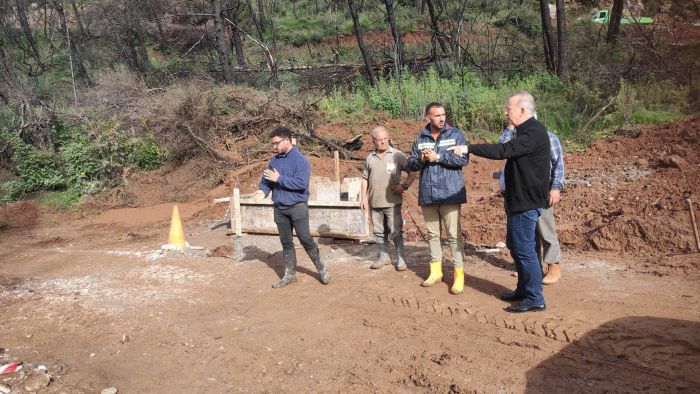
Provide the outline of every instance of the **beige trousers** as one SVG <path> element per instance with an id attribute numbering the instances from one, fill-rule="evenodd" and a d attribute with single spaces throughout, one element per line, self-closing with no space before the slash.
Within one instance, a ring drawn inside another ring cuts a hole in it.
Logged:
<path id="1" fill-rule="evenodd" d="M 455 267 L 463 267 L 463 258 L 464 246 L 461 234 L 460 208 L 461 204 L 446 204 L 444 205 L 425 205 L 421 207 L 429 236 L 429 246 L 431 258 L 431 262 L 442 262 L 442 247 L 440 239 L 440 229 L 442 224 L 446 228 L 448 241 Z"/>

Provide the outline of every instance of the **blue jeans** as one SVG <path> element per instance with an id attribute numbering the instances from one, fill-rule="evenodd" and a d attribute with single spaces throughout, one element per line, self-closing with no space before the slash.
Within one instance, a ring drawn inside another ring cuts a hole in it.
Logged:
<path id="1" fill-rule="evenodd" d="M 544 305 L 544 298 L 542 292 L 542 274 L 539 259 L 536 250 L 536 225 L 542 209 L 534 209 L 517 212 L 507 212 L 507 236 L 506 240 L 507 246 L 511 252 L 518 274 L 518 280 L 515 292 L 517 295 L 524 296 L 523 304 L 530 305 Z"/>

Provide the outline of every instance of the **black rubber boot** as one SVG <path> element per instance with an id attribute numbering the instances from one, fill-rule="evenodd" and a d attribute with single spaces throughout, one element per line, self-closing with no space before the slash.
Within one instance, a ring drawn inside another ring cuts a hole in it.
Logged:
<path id="1" fill-rule="evenodd" d="M 387 240 L 385 236 L 376 236 L 376 242 L 378 246 L 379 252 L 378 259 L 369 267 L 372 269 L 380 269 L 385 266 L 391 264 L 390 258 L 387 249 Z"/>
<path id="2" fill-rule="evenodd" d="M 330 282 L 330 274 L 327 269 L 325 264 L 321 260 L 319 248 L 317 247 L 311 250 L 307 250 L 308 255 L 317 269 L 320 275 L 320 281 L 325 285 Z"/>
<path id="3" fill-rule="evenodd" d="M 283 251 L 283 253 L 285 264 L 285 273 L 283 277 L 272 285 L 273 288 L 279 288 L 296 281 L 296 275 L 295 277 L 296 267 L 296 256 L 295 251 Z"/>

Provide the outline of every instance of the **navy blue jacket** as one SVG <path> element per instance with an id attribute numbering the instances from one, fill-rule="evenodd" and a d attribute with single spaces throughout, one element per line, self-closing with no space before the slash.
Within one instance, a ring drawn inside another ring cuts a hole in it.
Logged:
<path id="1" fill-rule="evenodd" d="M 308 202 L 309 198 L 309 187 L 311 170 L 309 160 L 300 152 L 295 145 L 288 153 L 283 155 L 279 154 L 274 156 L 268 164 L 268 169 L 275 169 L 281 174 L 276 182 L 268 181 L 263 177 L 259 185 L 259 189 L 265 192 L 266 196 L 272 190 L 272 199 L 275 206 L 290 206 L 302 202 Z"/>
<path id="2" fill-rule="evenodd" d="M 452 146 L 469 144 L 459 129 L 447 126 L 440 131 L 436 141 L 431 135 L 428 124 L 418 136 L 413 145 L 411 154 L 408 159 L 408 167 L 413 171 L 420 171 L 419 192 L 419 205 L 461 204 L 467 201 L 466 189 L 462 172 L 462 167 L 468 164 L 469 156 L 458 156 L 446 149 Z M 441 156 L 436 163 L 424 163 L 421 159 L 421 153 L 422 149 L 432 149 Z"/>

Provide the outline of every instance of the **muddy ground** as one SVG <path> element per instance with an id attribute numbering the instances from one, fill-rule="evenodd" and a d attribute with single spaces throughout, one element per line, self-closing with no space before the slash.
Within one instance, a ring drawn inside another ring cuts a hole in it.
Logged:
<path id="1" fill-rule="evenodd" d="M 372 245 L 337 240 L 320 246 L 333 276 L 330 284 L 324 287 L 301 248 L 299 282 L 278 290 L 269 287 L 284 271 L 277 238 L 249 235 L 232 240 L 223 226 L 211 231 L 208 226 L 224 216 L 224 206 L 211 204 L 211 198 L 225 196 L 233 185 L 252 192 L 265 161 L 226 171 L 219 185 L 216 165 L 201 158 L 153 172 L 132 175 L 126 189 L 91 199 L 72 212 L 54 213 L 30 201 L 2 207 L 0 219 L 0 363 L 24 362 L 22 371 L 0 376 L 0 382 L 21 393 L 44 365 L 53 380 L 41 393 L 93 393 L 114 386 L 122 393 L 321 392 L 700 392 L 700 274 L 700 254 L 696 253 L 686 199 L 700 200 L 700 118 L 639 130 L 625 130 L 582 151 L 567 153 L 567 187 L 557 214 L 564 251 L 562 281 L 544 288 L 548 311 L 512 316 L 496 296 L 514 286 L 513 264 L 506 250 L 493 255 L 475 254 L 472 245 L 491 245 L 502 239 L 505 226 L 497 186 L 490 176 L 501 164 L 475 157 L 464 171 L 470 198 L 463 208 L 463 235 L 468 243 L 465 293 L 456 297 L 448 293 L 452 278 L 447 261 L 445 283 L 431 288 L 419 287 L 428 272 L 427 247 L 421 236 L 423 225 L 413 186 L 406 198 L 405 210 L 409 271 L 367 269 L 376 252 Z M 173 201 L 178 203 L 189 243 L 211 250 L 215 256 L 164 256 L 155 252 L 166 239 Z M 397 146 L 407 152 L 420 123 L 386 120 Z M 325 152 L 310 152 L 314 175 L 331 176 L 333 165 Z M 318 131 L 344 138 L 367 130 L 346 125 L 323 125 Z M 357 176 L 360 162 L 343 161 L 341 176 Z M 358 157 L 369 152 L 368 135 Z"/>

